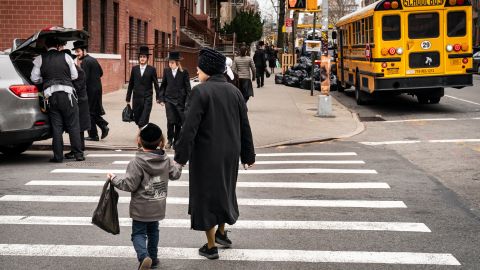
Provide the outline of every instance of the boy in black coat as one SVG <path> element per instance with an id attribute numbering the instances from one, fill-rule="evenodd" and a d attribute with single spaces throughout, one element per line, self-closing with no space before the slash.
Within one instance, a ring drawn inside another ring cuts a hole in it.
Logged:
<path id="1" fill-rule="evenodd" d="M 160 89 L 160 94 L 157 99 L 161 105 L 166 107 L 167 123 L 167 136 L 168 142 L 166 148 L 168 149 L 173 146 L 176 141 L 178 140 L 182 125 L 185 118 L 184 114 L 185 106 L 188 96 L 190 95 L 191 89 L 189 73 L 181 67 L 180 61 L 182 60 L 179 52 L 170 52 L 168 57 L 169 67 L 164 69 L 163 77 Z"/>
<path id="2" fill-rule="evenodd" d="M 147 64 L 149 55 L 150 55 L 148 46 L 141 46 L 139 49 L 139 65 L 132 67 L 127 93 L 126 98 L 127 105 L 132 101 L 132 107 L 134 120 L 138 127 L 141 128 L 149 123 L 149 119 L 152 108 L 153 89 L 152 84 L 155 88 L 157 97 L 159 94 L 160 88 L 159 88 L 156 70 L 155 68 Z M 133 94 L 133 101 L 132 98 L 132 92 Z"/>

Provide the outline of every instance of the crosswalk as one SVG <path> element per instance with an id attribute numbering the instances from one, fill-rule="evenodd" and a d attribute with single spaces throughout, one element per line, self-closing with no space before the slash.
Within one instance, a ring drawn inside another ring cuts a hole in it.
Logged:
<path id="1" fill-rule="evenodd" d="M 220 249 L 220 262 L 216 262 L 218 266 L 224 262 L 236 263 L 253 262 L 252 268 L 264 269 L 265 263 L 293 263 L 296 270 L 310 264 L 359 264 L 461 266 L 460 261 L 452 254 L 431 246 L 428 250 L 408 249 L 408 243 L 399 246 L 389 245 L 387 240 L 373 244 L 350 242 L 338 246 L 349 247 L 344 250 L 322 248 L 323 236 L 327 233 L 330 240 L 342 240 L 359 237 L 379 239 L 390 237 L 397 239 L 435 235 L 435 231 L 422 221 L 408 216 L 409 202 L 395 196 L 398 187 L 389 182 L 390 175 L 385 172 L 379 172 L 375 165 L 365 161 L 355 152 L 263 152 L 258 154 L 256 166 L 248 170 L 240 170 L 237 188 L 240 220 L 231 228 L 235 249 Z M 87 155 L 87 161 L 80 166 L 58 165 L 45 174 L 22 180 L 23 186 L 18 191 L 0 195 L 0 205 L 3 210 L 0 216 L 0 231 L 15 226 L 39 232 L 54 231 L 59 234 L 75 231 L 81 241 L 38 241 L 0 242 L 0 256 L 19 257 L 59 257 L 94 258 L 131 258 L 134 263 L 135 253 L 128 241 L 131 222 L 128 213 L 129 193 L 120 192 L 119 205 L 120 224 L 122 231 L 120 237 L 108 238 L 109 242 L 101 242 L 97 238 L 106 238 L 105 233 L 92 225 L 88 209 L 94 210 L 107 172 L 121 174 L 125 172 L 126 164 L 136 154 L 132 152 L 100 152 Z M 209 262 L 198 255 L 198 249 L 204 236 L 190 231 L 190 220 L 187 214 L 188 196 L 188 169 L 180 179 L 169 183 L 167 218 L 160 222 L 160 239 L 159 256 L 160 260 L 198 261 L 197 268 L 208 269 Z M 286 248 L 282 241 L 286 239 L 297 239 Z M 175 234 L 188 236 L 174 242 Z M 258 239 L 259 235 L 271 236 L 266 239 Z M 54 208 L 59 212 L 49 213 Z M 163 230 L 168 230 L 167 234 L 162 234 Z M 111 269 L 124 269 L 116 266 Z M 137 267 L 132 263 L 131 269 Z"/>

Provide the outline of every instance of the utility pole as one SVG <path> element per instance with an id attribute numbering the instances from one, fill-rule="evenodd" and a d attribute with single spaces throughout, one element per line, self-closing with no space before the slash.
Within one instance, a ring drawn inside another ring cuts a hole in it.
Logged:
<path id="1" fill-rule="evenodd" d="M 325 73 L 326 78 L 321 84 L 321 93 L 319 96 L 319 100 L 317 116 L 324 117 L 332 117 L 332 105 L 331 96 L 329 95 L 330 85 L 330 59 L 328 49 L 328 27 L 329 29 L 328 20 L 328 0 L 322 0 L 322 49 L 321 66 L 320 71 Z"/>
<path id="2" fill-rule="evenodd" d="M 311 88 L 310 95 L 313 96 L 314 90 L 315 81 L 314 72 L 315 69 L 314 69 L 316 57 L 316 52 L 312 52 L 312 59 L 311 78 Z M 316 26 L 317 12 L 313 12 L 313 40 L 315 40 L 316 32 Z"/>
<path id="3" fill-rule="evenodd" d="M 277 34 L 277 48 L 284 50 L 284 34 L 282 30 L 283 26 L 285 23 L 285 12 L 286 4 L 285 0 L 278 0 L 278 7 L 279 11 L 278 13 Z"/>

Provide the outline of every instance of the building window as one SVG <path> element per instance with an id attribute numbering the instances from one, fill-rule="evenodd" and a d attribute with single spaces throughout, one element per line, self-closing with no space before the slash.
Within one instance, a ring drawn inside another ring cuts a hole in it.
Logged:
<path id="1" fill-rule="evenodd" d="M 87 31 L 88 33 L 89 29 L 89 18 L 90 4 L 90 0 L 83 0 L 83 30 Z"/>
<path id="2" fill-rule="evenodd" d="M 100 7 L 101 7 L 100 14 L 100 51 L 101 53 L 105 53 L 106 49 L 106 0 L 101 0 Z"/>
<path id="3" fill-rule="evenodd" d="M 142 21 L 139 19 L 137 19 L 137 28 L 136 30 L 137 38 L 136 40 L 139 45 L 142 41 L 142 37 L 141 32 Z"/>
<path id="4" fill-rule="evenodd" d="M 113 51 L 114 53 L 118 53 L 119 49 L 119 4 L 115 2 L 113 4 L 114 17 L 113 18 Z"/>
<path id="5" fill-rule="evenodd" d="M 171 43 L 175 45 L 176 45 L 177 34 L 176 25 L 176 17 L 172 17 L 172 39 Z"/>
<path id="6" fill-rule="evenodd" d="M 133 43 L 133 37 L 135 36 L 134 31 L 135 33 L 134 28 L 134 21 L 133 17 L 129 17 L 129 42 L 130 44 Z"/>
<path id="7" fill-rule="evenodd" d="M 146 22 L 144 22 L 143 32 L 144 34 L 144 43 L 147 44 L 148 42 L 148 23 Z"/>

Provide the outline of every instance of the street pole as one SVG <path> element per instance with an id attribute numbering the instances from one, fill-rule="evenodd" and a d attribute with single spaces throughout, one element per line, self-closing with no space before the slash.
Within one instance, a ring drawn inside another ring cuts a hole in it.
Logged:
<path id="1" fill-rule="evenodd" d="M 322 47 L 321 66 L 320 70 L 322 75 L 323 70 L 326 77 L 324 81 L 325 82 L 321 82 L 321 92 L 319 96 L 319 102 L 318 107 L 317 116 L 322 117 L 332 117 L 332 102 L 330 94 L 329 96 L 330 86 L 330 59 L 328 49 L 328 0 L 322 0 Z"/>
<path id="2" fill-rule="evenodd" d="M 315 52 L 312 52 L 312 60 L 311 77 L 311 88 L 310 95 L 313 96 L 314 90 L 314 81 L 315 83 L 314 75 L 314 71 L 315 61 L 316 57 Z M 313 40 L 315 40 L 316 28 L 316 12 L 313 12 Z M 308 33 L 307 34 L 308 36 Z"/>

